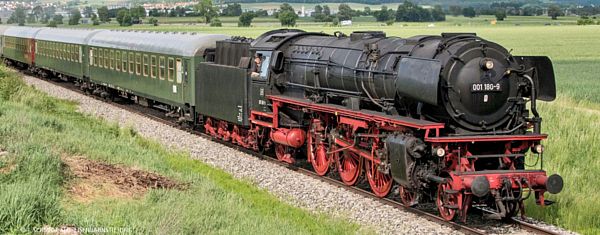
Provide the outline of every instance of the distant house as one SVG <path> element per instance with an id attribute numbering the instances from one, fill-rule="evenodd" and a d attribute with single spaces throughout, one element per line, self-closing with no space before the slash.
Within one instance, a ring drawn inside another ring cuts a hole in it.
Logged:
<path id="1" fill-rule="evenodd" d="M 343 26 L 351 26 L 352 24 L 352 20 L 342 20 L 344 21 L 340 21 L 340 25 Z"/>

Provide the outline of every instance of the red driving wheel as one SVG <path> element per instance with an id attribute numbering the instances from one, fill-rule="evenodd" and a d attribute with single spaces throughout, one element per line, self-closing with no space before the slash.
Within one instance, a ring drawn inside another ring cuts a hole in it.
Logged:
<path id="1" fill-rule="evenodd" d="M 338 172 L 342 181 L 347 185 L 355 185 L 360 175 L 361 165 L 361 159 L 359 155 L 351 151 L 345 150 L 337 159 Z"/>

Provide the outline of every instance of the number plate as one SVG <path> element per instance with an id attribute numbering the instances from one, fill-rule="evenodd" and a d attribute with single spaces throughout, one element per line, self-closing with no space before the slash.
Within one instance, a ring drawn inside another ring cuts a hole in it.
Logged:
<path id="1" fill-rule="evenodd" d="M 497 83 L 496 84 L 490 83 L 473 83 L 471 86 L 471 92 L 498 92 L 502 91 L 502 89 L 501 84 Z"/>

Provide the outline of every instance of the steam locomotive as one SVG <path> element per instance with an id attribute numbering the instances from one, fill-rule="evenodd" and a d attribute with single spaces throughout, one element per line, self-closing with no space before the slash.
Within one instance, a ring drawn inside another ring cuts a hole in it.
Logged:
<path id="1" fill-rule="evenodd" d="M 548 137 L 541 132 L 542 119 L 537 112 L 536 102 L 555 100 L 555 86 L 553 68 L 549 58 L 541 56 L 513 56 L 502 46 L 468 33 L 445 33 L 439 36 L 387 37 L 384 32 L 372 31 L 327 34 L 288 29 L 270 31 L 255 39 L 217 35 L 101 30 L 50 29 L 12 27 L 2 30 L 2 55 L 7 63 L 44 76 L 57 76 L 76 83 L 81 89 L 106 98 L 123 97 L 143 105 L 164 110 L 167 116 L 176 117 L 179 121 L 202 129 L 211 136 L 257 151 L 273 151 L 278 160 L 293 164 L 300 158 L 306 158 L 318 175 L 333 175 L 349 186 L 365 178 L 376 197 L 397 196 L 406 205 L 414 205 L 422 201 L 434 201 L 441 216 L 447 220 L 465 219 L 470 207 L 482 205 L 492 209 L 491 218 L 509 218 L 523 211 L 523 202 L 533 194 L 537 203 L 543 206 L 553 203 L 543 197 L 546 192 L 557 194 L 563 189 L 563 179 L 557 175 L 548 176 L 541 166 L 525 167 L 525 158 L 537 158 L 543 161 L 544 147 L 540 142 Z"/>

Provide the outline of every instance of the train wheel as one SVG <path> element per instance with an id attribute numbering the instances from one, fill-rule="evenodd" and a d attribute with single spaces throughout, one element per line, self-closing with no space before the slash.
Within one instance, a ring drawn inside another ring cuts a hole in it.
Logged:
<path id="1" fill-rule="evenodd" d="M 385 197 L 390 192 L 392 185 L 393 181 L 391 175 L 385 174 L 378 170 L 378 166 L 377 166 L 370 161 L 365 159 L 365 169 L 367 178 L 372 191 L 377 197 Z"/>
<path id="2" fill-rule="evenodd" d="M 307 147 L 308 147 L 307 153 L 312 165 L 314 170 L 318 175 L 322 176 L 327 173 L 329 169 L 330 159 L 327 154 L 327 150 L 323 142 L 315 143 L 314 137 L 309 134 L 308 139 Z"/>
<path id="3" fill-rule="evenodd" d="M 359 155 L 351 151 L 345 150 L 337 159 L 338 172 L 342 181 L 347 185 L 354 185 L 357 181 L 360 175 L 361 165 L 361 160 Z"/>
<path id="4" fill-rule="evenodd" d="M 311 133 L 308 134 L 307 145 L 307 156 L 312 165 L 314 170 L 317 174 L 321 176 L 325 175 L 328 171 L 331 160 L 327 153 L 327 149 L 325 145 L 321 139 L 317 137 L 317 134 L 315 128 L 311 127 Z"/>
<path id="5" fill-rule="evenodd" d="M 451 188 L 452 179 L 448 178 L 446 183 L 442 183 L 438 185 L 437 195 L 436 199 L 436 203 L 438 210 L 440 213 L 441 217 L 448 221 L 452 220 L 455 216 L 458 210 L 459 200 L 459 192 Z"/>
<path id="6" fill-rule="evenodd" d="M 401 200 L 404 205 L 408 206 L 412 206 L 416 204 L 417 204 L 418 200 L 417 195 L 416 193 L 409 190 L 402 186 L 399 186 L 399 195 Z"/>

